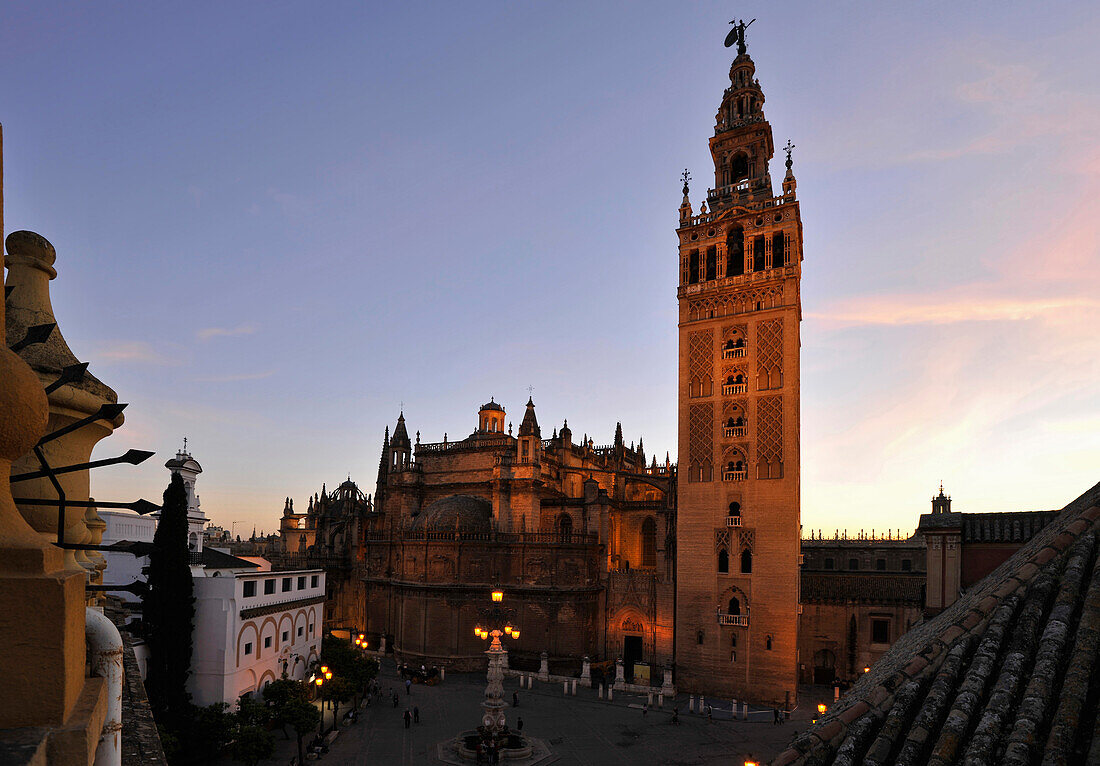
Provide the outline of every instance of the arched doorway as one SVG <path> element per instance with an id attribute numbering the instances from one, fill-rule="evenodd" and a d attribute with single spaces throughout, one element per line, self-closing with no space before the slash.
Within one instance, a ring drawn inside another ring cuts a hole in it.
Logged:
<path id="1" fill-rule="evenodd" d="M 641 662 L 644 657 L 644 625 L 641 620 L 634 617 L 628 617 L 622 621 L 623 645 L 622 655 L 624 670 L 624 678 L 627 683 L 634 683 L 635 675 L 635 664 Z"/>
<path id="2" fill-rule="evenodd" d="M 836 676 L 836 657 L 834 653 L 827 649 L 822 649 L 814 653 L 813 683 L 821 685 L 830 685 L 834 683 Z"/>

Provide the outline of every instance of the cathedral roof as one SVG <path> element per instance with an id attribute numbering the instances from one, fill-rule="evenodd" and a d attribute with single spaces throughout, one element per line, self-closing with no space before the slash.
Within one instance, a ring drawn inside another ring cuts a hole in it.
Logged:
<path id="1" fill-rule="evenodd" d="M 405 424 L 403 412 L 399 414 L 399 418 L 390 441 L 391 446 L 411 446 L 411 444 Z"/>
<path id="2" fill-rule="evenodd" d="M 452 495 L 435 501 L 414 518 L 410 526 L 411 529 L 423 529 L 454 530 L 468 532 L 491 532 L 491 504 L 483 498 L 466 495 Z"/>
<path id="3" fill-rule="evenodd" d="M 490 403 L 486 403 L 481 406 L 479 411 L 491 410 L 496 411 L 505 412 L 502 406 L 496 403 L 493 397 L 491 397 Z"/>
<path id="4" fill-rule="evenodd" d="M 1100 739 L 1092 736 L 1098 721 L 1098 707 L 1090 702 L 1100 677 L 1100 483 L 1065 508 L 1029 542 L 942 613 L 904 634 L 819 723 L 798 736 L 772 765 L 805 764 L 1039 763 L 1100 762 Z"/>

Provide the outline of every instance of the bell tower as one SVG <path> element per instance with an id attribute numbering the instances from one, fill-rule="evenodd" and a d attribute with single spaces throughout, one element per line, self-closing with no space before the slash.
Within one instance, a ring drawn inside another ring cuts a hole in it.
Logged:
<path id="1" fill-rule="evenodd" d="M 687 171 L 679 214 L 679 329 L 677 577 L 677 685 L 684 690 L 782 707 L 793 705 L 797 693 L 800 519 L 799 404 L 800 291 L 802 230 L 788 141 L 786 178 L 777 197 L 769 170 L 774 151 L 772 130 L 763 113 L 764 95 L 744 43 L 745 22 L 735 26 L 725 44 L 738 46 L 710 140 L 715 182 L 697 214 L 691 208 Z"/>

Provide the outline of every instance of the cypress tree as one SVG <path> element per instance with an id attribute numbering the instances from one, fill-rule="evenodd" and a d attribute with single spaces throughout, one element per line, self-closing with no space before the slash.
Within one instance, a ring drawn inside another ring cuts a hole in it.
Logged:
<path id="1" fill-rule="evenodd" d="M 180 474 L 173 474 L 170 484 L 165 491 L 148 570 L 148 591 L 143 599 L 144 623 L 150 652 L 146 684 L 151 706 L 160 724 L 175 729 L 189 711 L 190 696 L 186 689 L 186 682 L 190 672 L 194 610 L 193 584 L 189 561 L 187 507 L 187 493 Z"/>

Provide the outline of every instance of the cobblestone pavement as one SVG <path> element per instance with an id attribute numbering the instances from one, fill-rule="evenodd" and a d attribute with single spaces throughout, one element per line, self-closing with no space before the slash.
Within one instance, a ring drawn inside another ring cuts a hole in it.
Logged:
<path id="1" fill-rule="evenodd" d="M 719 703 L 714 701 L 715 720 L 687 712 L 687 697 L 679 697 L 680 724 L 671 724 L 671 703 L 642 715 L 643 695 L 617 693 L 612 702 L 597 699 L 596 689 L 578 688 L 577 696 L 564 696 L 560 684 L 535 682 L 535 689 L 520 689 L 517 679 L 506 679 L 506 697 L 510 702 L 513 689 L 519 692 L 520 707 L 506 711 L 510 727 L 522 717 L 524 733 L 548 741 L 559 764 L 653 764 L 663 766 L 694 766 L 700 764 L 741 764 L 748 757 L 764 762 L 781 752 L 794 735 L 805 728 L 818 699 L 804 694 L 802 707 L 782 726 L 773 725 L 771 711 L 757 711 L 746 721 L 720 720 Z M 436 745 L 478 725 L 484 678 L 476 674 L 449 674 L 445 682 L 434 687 L 414 685 L 410 696 L 399 683 L 392 660 L 387 660 L 380 677 L 384 692 L 382 700 L 362 709 L 359 722 L 345 728 L 319 764 L 335 766 L 438 764 Z M 405 730 L 403 720 L 404 709 L 419 706 L 421 722 Z M 391 688 L 400 694 L 400 706 L 394 709 L 386 693 Z M 283 759 L 281 746 L 279 757 L 264 763 L 285 764 L 291 753 Z"/>

